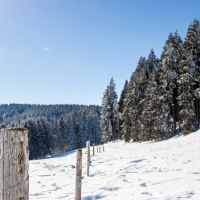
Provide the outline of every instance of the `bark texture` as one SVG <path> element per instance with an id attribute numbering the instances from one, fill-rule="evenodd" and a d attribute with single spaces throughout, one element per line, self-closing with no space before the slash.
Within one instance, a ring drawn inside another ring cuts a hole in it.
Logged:
<path id="1" fill-rule="evenodd" d="M 0 200 L 29 200 L 29 161 L 28 138 L 28 129 L 1 129 L 0 134 Z"/>

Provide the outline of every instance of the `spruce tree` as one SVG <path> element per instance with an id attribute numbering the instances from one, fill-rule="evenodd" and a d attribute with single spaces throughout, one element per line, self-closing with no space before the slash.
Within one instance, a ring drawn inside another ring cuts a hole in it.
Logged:
<path id="1" fill-rule="evenodd" d="M 185 51 L 182 56 L 182 59 L 180 63 L 180 74 L 178 82 L 179 86 L 178 91 L 179 96 L 178 96 L 180 111 L 179 109 L 180 121 L 180 127 L 183 134 L 187 134 L 195 130 L 196 128 L 195 112 L 194 95 L 194 89 L 193 85 L 195 84 L 195 64 L 191 56 L 188 57 L 188 55 Z"/>
<path id="2" fill-rule="evenodd" d="M 158 66 L 159 59 L 157 58 L 153 49 L 152 48 L 148 56 L 147 63 L 147 68 L 148 74 L 146 74 L 150 76 L 153 72 L 154 73 Z"/>
<path id="3" fill-rule="evenodd" d="M 122 124 L 125 140 L 128 141 L 131 139 L 134 141 L 138 141 L 140 137 L 139 135 L 142 134 L 141 131 L 143 127 L 141 115 L 144 106 L 143 102 L 145 97 L 144 94 L 145 89 L 147 85 L 147 81 L 149 76 L 149 69 L 147 69 L 147 62 L 145 58 L 141 57 L 138 62 L 138 64 L 135 72 L 132 76 L 130 80 L 125 101 L 125 105 L 123 115 L 123 124 Z"/>
<path id="4" fill-rule="evenodd" d="M 159 125 L 160 121 L 158 115 L 159 111 L 161 108 L 160 99 L 159 101 L 158 85 L 157 76 L 158 64 L 159 60 L 157 59 L 153 49 L 152 49 L 149 54 L 148 58 L 147 63 L 148 76 L 147 85 L 144 92 L 144 100 L 142 101 L 143 105 L 143 107 L 141 115 L 141 120 L 143 125 L 141 128 L 141 132 L 138 138 L 142 141 L 150 140 L 155 139 L 160 139 L 161 134 Z"/>
<path id="5" fill-rule="evenodd" d="M 166 41 L 158 69 L 159 92 L 160 100 L 162 105 L 159 116 L 161 120 L 161 129 L 163 136 L 163 138 L 167 138 L 170 137 L 175 134 L 176 130 L 176 125 L 178 121 L 178 111 L 177 113 L 178 108 L 177 95 L 178 97 L 177 89 L 178 91 L 177 85 L 177 81 L 179 68 L 179 64 L 181 53 L 182 45 L 182 41 L 180 37 L 177 32 L 174 34 L 170 34 L 167 41 Z"/>
<path id="6" fill-rule="evenodd" d="M 118 112 L 119 110 L 119 130 L 120 138 L 122 138 L 123 133 L 122 129 L 122 125 L 123 121 L 122 118 L 122 114 L 124 110 L 125 104 L 125 98 L 128 88 L 128 81 L 126 80 L 122 91 L 118 105 L 119 105 Z"/>
<path id="7" fill-rule="evenodd" d="M 131 98 L 132 94 L 132 92 L 134 85 L 134 73 L 132 73 L 132 75 L 128 84 L 127 91 L 125 95 L 124 101 L 124 106 L 122 116 L 122 129 L 124 140 L 127 142 L 129 142 L 131 138 L 132 127 L 131 118 L 132 114 L 131 113 L 131 108 L 133 104 L 133 98 Z"/>
<path id="8" fill-rule="evenodd" d="M 110 82 L 105 91 L 103 97 L 102 103 L 101 118 L 101 122 L 102 136 L 103 142 L 106 142 L 118 139 L 119 135 L 119 118 L 118 109 L 117 98 L 117 94 L 115 90 L 115 83 L 112 77 L 110 81 Z"/>
<path id="9" fill-rule="evenodd" d="M 38 140 L 37 145 L 39 150 L 40 148 L 40 155 L 43 156 L 47 156 L 45 155 L 49 154 L 49 148 L 50 144 L 49 143 L 49 138 L 50 140 L 49 136 L 48 132 L 49 132 L 47 125 L 44 119 L 41 119 L 37 120 L 37 125 L 36 123 L 38 130 Z"/>
<path id="10" fill-rule="evenodd" d="M 128 88 L 128 81 L 126 80 L 122 91 L 121 94 L 120 99 L 118 104 L 119 106 L 118 111 L 119 109 L 119 113 L 123 113 L 124 108 L 124 104 L 125 96 L 127 92 Z"/>
<path id="11" fill-rule="evenodd" d="M 191 58 L 189 59 L 192 59 L 194 65 L 193 68 L 195 72 L 194 75 L 194 81 L 193 79 L 194 84 L 194 86 L 193 84 L 195 99 L 194 97 L 195 112 L 197 127 L 199 127 L 200 123 L 200 81 L 200 22 L 196 19 L 194 19 L 192 23 L 190 25 L 188 29 L 184 44 L 184 50 L 186 55 L 184 55 Z"/>

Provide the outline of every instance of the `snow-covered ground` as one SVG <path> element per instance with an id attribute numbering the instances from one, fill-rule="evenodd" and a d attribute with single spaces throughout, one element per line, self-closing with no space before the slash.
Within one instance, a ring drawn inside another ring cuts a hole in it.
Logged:
<path id="1" fill-rule="evenodd" d="M 110 143 L 105 146 L 105 152 L 92 157 L 91 176 L 89 177 L 86 176 L 86 155 L 84 149 L 83 167 L 82 200 L 93 200 L 97 199 L 108 200 L 179 200 L 190 199 L 200 200 L 200 130 L 187 136 L 183 136 L 160 142 L 152 143 L 139 143 L 125 144 L 124 142 Z M 74 168 L 76 155 L 75 151 L 57 157 L 40 160 L 30 161 L 30 200 L 37 200 L 42 199 L 47 200 L 65 199 L 66 200 L 74 200 L 75 180 L 75 170 Z"/>

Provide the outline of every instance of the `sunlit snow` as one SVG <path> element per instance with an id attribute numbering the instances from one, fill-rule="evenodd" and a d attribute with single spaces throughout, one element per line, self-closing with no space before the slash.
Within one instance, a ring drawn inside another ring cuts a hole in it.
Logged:
<path id="1" fill-rule="evenodd" d="M 110 143 L 105 146 L 105 152 L 92 157 L 91 176 L 89 177 L 86 176 L 86 156 L 84 148 L 83 169 L 82 200 L 93 200 L 97 199 L 108 200 L 170 200 L 185 199 L 200 200 L 200 131 L 186 136 L 182 136 L 170 139 L 165 141 L 153 143 L 134 143 L 126 144 L 123 142 Z M 30 161 L 30 200 L 37 200 L 42 199 L 47 200 L 54 200 L 59 199 L 74 200 L 75 182 L 75 168 L 74 168 L 76 155 L 75 151 L 52 158 Z"/>

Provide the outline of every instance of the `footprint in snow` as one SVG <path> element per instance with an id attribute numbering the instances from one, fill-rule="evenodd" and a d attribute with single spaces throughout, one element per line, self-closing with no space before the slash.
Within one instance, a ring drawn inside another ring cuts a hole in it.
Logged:
<path id="1" fill-rule="evenodd" d="M 143 187 L 147 187 L 146 183 L 141 183 L 140 186 Z"/>
<path id="2" fill-rule="evenodd" d="M 104 188 L 99 188 L 107 191 L 115 191 L 120 189 L 120 187 L 102 187 Z"/>
<path id="3" fill-rule="evenodd" d="M 183 171 L 183 169 L 179 168 L 177 169 L 174 170 L 176 171 Z"/>
<path id="4" fill-rule="evenodd" d="M 143 195 L 147 195 L 152 196 L 152 194 L 146 191 L 147 192 L 142 192 Z"/>
<path id="5" fill-rule="evenodd" d="M 106 197 L 102 195 L 96 195 L 94 196 L 89 196 L 83 197 L 83 200 L 95 200 L 100 199 Z"/>
<path id="6" fill-rule="evenodd" d="M 147 159 L 140 159 L 132 161 L 129 163 L 139 163 L 146 160 Z"/>
<path id="7" fill-rule="evenodd" d="M 193 161 L 189 160 L 186 160 L 188 161 L 183 161 L 183 164 L 186 164 Z"/>
<path id="8" fill-rule="evenodd" d="M 52 175 L 49 174 L 45 174 L 47 175 L 43 174 L 45 175 L 38 175 L 41 177 L 47 177 Z"/>
<path id="9" fill-rule="evenodd" d="M 192 172 L 192 174 L 200 174 L 200 172 L 194 171 L 196 172 Z"/>
<path id="10" fill-rule="evenodd" d="M 192 191 L 189 191 L 191 192 L 187 192 L 185 195 L 179 196 L 178 195 L 177 199 L 182 199 L 187 198 L 188 199 L 192 197 L 192 196 L 196 194 Z"/>

